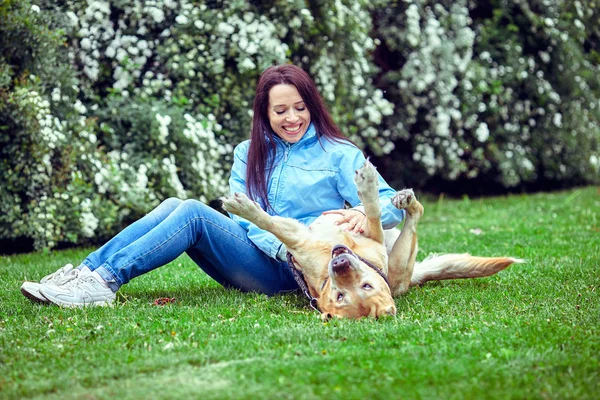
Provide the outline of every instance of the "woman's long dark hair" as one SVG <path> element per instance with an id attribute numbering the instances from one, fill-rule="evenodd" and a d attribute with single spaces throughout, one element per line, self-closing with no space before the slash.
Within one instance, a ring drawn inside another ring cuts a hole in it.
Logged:
<path id="1" fill-rule="evenodd" d="M 248 196 L 254 200 L 262 198 L 267 208 L 271 207 L 268 198 L 268 183 L 269 177 L 266 173 L 266 166 L 273 161 L 276 149 L 275 134 L 271 128 L 268 116 L 269 93 L 272 87 L 279 84 L 287 84 L 295 86 L 310 114 L 311 121 L 317 132 L 319 140 L 323 137 L 329 140 L 341 142 L 345 141 L 350 142 L 342 133 L 333 121 L 314 82 L 306 72 L 297 66 L 286 64 L 267 68 L 262 74 L 258 82 L 253 107 L 253 118 L 250 145 L 247 160 L 246 179 Z"/>

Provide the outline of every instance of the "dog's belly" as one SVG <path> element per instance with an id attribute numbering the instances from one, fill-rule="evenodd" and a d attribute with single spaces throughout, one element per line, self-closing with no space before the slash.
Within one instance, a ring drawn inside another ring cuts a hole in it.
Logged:
<path id="1" fill-rule="evenodd" d="M 309 228 L 313 233 L 316 240 L 329 241 L 333 244 L 342 243 L 344 236 L 348 235 L 352 236 L 357 234 L 343 231 L 348 226 L 348 222 L 338 225 L 334 224 L 340 217 L 340 215 L 334 214 L 323 214 L 310 224 Z"/>

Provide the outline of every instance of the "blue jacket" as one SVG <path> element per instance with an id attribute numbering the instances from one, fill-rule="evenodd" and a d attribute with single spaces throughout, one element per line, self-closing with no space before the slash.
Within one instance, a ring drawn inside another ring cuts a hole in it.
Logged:
<path id="1" fill-rule="evenodd" d="M 350 143 L 336 143 L 321 137 L 320 143 L 313 124 L 311 124 L 305 134 L 297 143 L 291 144 L 276 136 L 276 154 L 274 158 L 273 169 L 268 185 L 268 198 L 273 210 L 269 210 L 268 214 L 292 218 L 308 226 L 325 211 L 344 208 L 346 201 L 353 207 L 360 204 L 354 179 L 355 171 L 364 164 L 365 158 L 361 150 Z M 271 257 L 275 258 L 282 243 L 271 233 L 260 229 L 252 223 L 238 216 L 230 214 L 232 218 L 248 231 L 248 237 L 254 244 Z M 246 185 L 246 173 L 247 157 L 250 139 L 238 144 L 234 151 L 234 161 L 229 181 L 230 193 L 241 192 L 247 194 Z M 382 211 L 382 222 L 384 229 L 394 228 L 404 217 L 404 210 L 398 210 L 389 201 L 396 193 L 379 175 L 379 194 Z M 258 198 L 258 203 L 265 209 L 264 201 Z"/>

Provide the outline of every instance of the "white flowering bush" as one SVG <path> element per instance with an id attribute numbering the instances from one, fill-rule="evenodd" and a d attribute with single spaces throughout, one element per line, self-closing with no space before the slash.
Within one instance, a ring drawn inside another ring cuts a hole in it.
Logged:
<path id="1" fill-rule="evenodd" d="M 458 182 L 462 190 L 495 191 L 516 188 L 541 188 L 597 182 L 600 168 L 599 131 L 598 15 L 598 1 L 517 0 L 503 2 L 410 0 L 255 1 L 129 0 L 10 0 L 0 5 L 0 208 L 0 241 L 29 238 L 37 248 L 104 240 L 170 195 L 210 202 L 225 192 L 233 145 L 249 137 L 254 89 L 261 72 L 272 64 L 293 63 L 306 69 L 315 80 L 337 123 L 353 141 L 379 157 L 382 173 L 397 186 L 407 185 L 447 191 Z"/>
<path id="2" fill-rule="evenodd" d="M 0 246 L 4 248 L 26 241 L 36 248 L 51 248 L 64 243 L 101 242 L 158 204 L 160 200 L 170 196 L 195 197 L 207 202 L 226 191 L 226 179 L 220 159 L 224 153 L 231 153 L 231 146 L 217 143 L 216 134 L 222 129 L 213 115 L 191 112 L 181 103 L 169 103 L 110 92 L 102 102 L 94 103 L 89 100 L 94 97 L 93 84 L 74 74 L 71 62 L 77 62 L 65 44 L 64 31 L 55 28 L 64 23 L 64 14 L 54 14 L 50 7 L 41 8 L 28 2 L 9 2 L 0 12 L 0 146 Z"/>
<path id="3" fill-rule="evenodd" d="M 192 115 L 177 105 L 167 106 L 165 102 L 115 97 L 107 101 L 106 108 L 96 110 L 94 114 L 102 139 L 106 146 L 114 150 L 107 152 L 111 161 L 123 174 L 119 175 L 107 169 L 101 169 L 95 174 L 94 179 L 100 193 L 115 191 L 122 197 L 121 203 L 134 205 L 139 200 L 127 198 L 133 193 L 149 191 L 148 196 L 152 202 L 172 196 L 183 198 L 194 197 L 206 203 L 227 192 L 227 185 L 221 159 L 232 152 L 233 148 L 228 144 L 220 144 L 217 140 L 217 133 L 223 129 L 213 115 Z M 136 177 L 133 185 L 136 190 L 131 191 L 131 181 L 113 181 L 117 176 L 119 180 L 121 175 Z M 118 129 L 126 128 L 126 135 L 118 134 Z"/>
<path id="4" fill-rule="evenodd" d="M 373 14 L 378 26 L 376 35 L 382 42 L 375 61 L 383 69 L 376 85 L 387 88 L 386 97 L 395 104 L 395 115 L 386 118 L 381 142 L 393 141 L 395 148 L 384 162 L 402 183 L 456 192 L 471 189 L 482 192 L 500 191 L 512 188 L 550 188 L 558 186 L 598 182 L 600 147 L 600 75 L 597 53 L 586 51 L 597 37 L 597 21 L 600 3 L 594 2 L 594 7 L 584 6 L 580 1 L 546 0 L 529 1 L 519 0 L 492 3 L 462 0 L 452 1 L 407 0 L 402 2 L 389 2 L 388 7 L 375 8 Z"/>
<path id="5" fill-rule="evenodd" d="M 304 67 L 315 79 L 338 122 L 351 137 L 359 143 L 366 141 L 376 146 L 377 127 L 384 116 L 393 113 L 392 103 L 384 99 L 383 92 L 373 87 L 370 77 L 375 71 L 369 55 L 376 45 L 369 35 L 372 27 L 366 1 L 336 1 L 331 4 L 308 4 L 302 1 L 276 1 L 267 3 L 246 1 L 222 2 L 205 1 L 99 1 L 87 2 L 70 0 L 65 3 L 71 47 L 71 56 L 87 89 L 88 101 L 97 104 L 102 102 L 107 93 L 179 104 L 194 112 L 206 115 L 212 114 L 223 128 L 219 139 L 234 143 L 246 138 L 250 129 L 250 114 L 256 81 L 263 70 L 274 64 L 293 62 Z"/>
<path id="6" fill-rule="evenodd" d="M 315 78 L 339 123 L 355 141 L 376 144 L 377 126 L 393 109 L 380 90 L 373 87 L 370 77 L 375 71 L 369 57 L 376 44 L 369 36 L 371 25 L 366 1 L 353 2 L 337 1 L 330 4 L 309 4 L 299 1 L 277 1 L 269 3 L 244 1 L 223 2 L 182 0 L 84 1 L 67 0 L 58 4 L 46 0 L 37 2 L 24 1 L 5 13 L 39 19 L 41 29 L 51 30 L 55 36 L 52 52 L 60 55 L 60 60 L 49 61 L 36 49 L 27 49 L 26 54 L 36 54 L 41 65 L 21 71 L 26 79 L 35 71 L 39 88 L 21 87 L 6 86 L 12 97 L 23 92 L 23 99 L 4 111 L 8 118 L 31 108 L 30 93 L 41 105 L 40 116 L 31 116 L 29 128 L 13 127 L 30 143 L 50 143 L 32 163 L 28 177 L 9 175 L 20 183 L 30 182 L 27 196 L 23 196 L 24 187 L 12 187 L 1 194 L 15 199 L 3 222 L 2 238 L 34 237 L 36 247 L 52 246 L 65 241 L 75 242 L 106 237 L 168 196 L 193 197 L 209 202 L 225 192 L 232 146 L 249 136 L 255 84 L 261 72 L 270 65 L 291 62 L 304 66 Z M 70 83 L 62 84 L 52 77 L 56 65 L 61 67 Z M 15 150 L 14 165 L 26 165 L 24 151 Z M 31 44 L 18 40 L 19 33 L 7 24 L 6 29 L 23 48 Z M 7 136 L 3 139 L 17 149 L 21 142 Z M 57 182 L 58 167 L 63 168 L 61 181 Z M 3 76 L 15 77 L 7 67 Z M 45 167 L 38 167 L 40 159 Z"/>

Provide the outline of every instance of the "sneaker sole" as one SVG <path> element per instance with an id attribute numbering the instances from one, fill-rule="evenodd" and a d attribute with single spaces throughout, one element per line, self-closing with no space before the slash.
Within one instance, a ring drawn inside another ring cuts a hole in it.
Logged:
<path id="1" fill-rule="evenodd" d="M 20 290 L 23 295 L 29 299 L 37 303 L 43 304 L 47 304 L 51 302 L 50 301 L 44 297 L 44 299 L 41 299 L 32 294 L 23 288 L 22 289 L 22 286 Z M 42 295 L 40 294 L 40 296 L 44 296 Z"/>
<path id="2" fill-rule="evenodd" d="M 53 298 L 52 296 L 45 296 L 48 300 L 50 302 L 56 305 L 63 307 L 71 308 L 88 307 L 93 307 L 97 306 L 102 307 L 109 307 L 114 305 L 114 299 L 110 300 L 103 300 L 86 303 L 75 303 L 62 300 L 57 298 Z"/>

